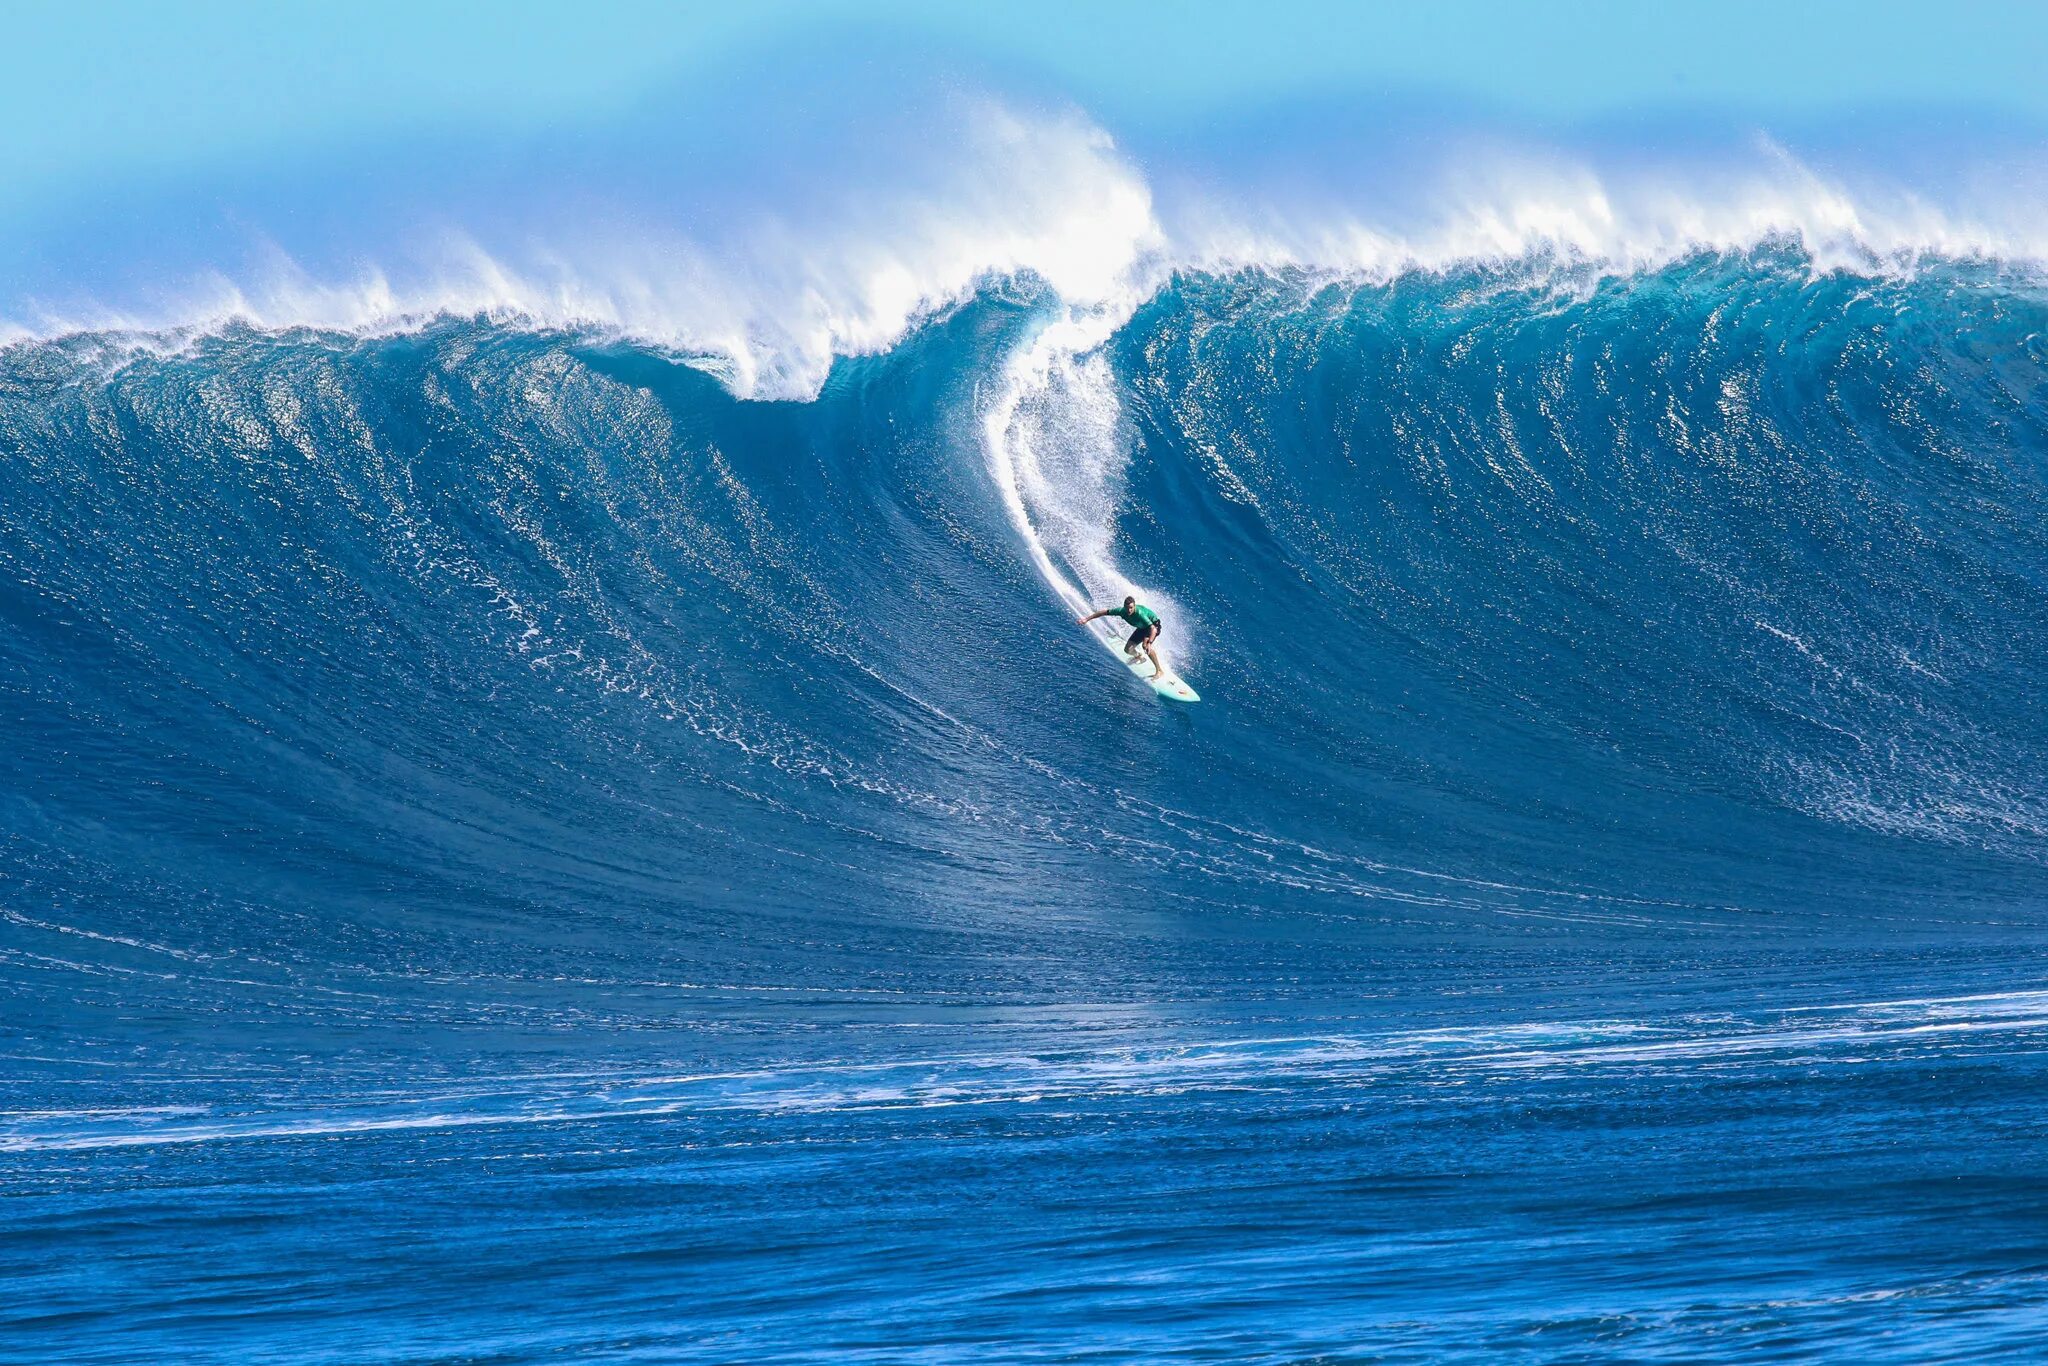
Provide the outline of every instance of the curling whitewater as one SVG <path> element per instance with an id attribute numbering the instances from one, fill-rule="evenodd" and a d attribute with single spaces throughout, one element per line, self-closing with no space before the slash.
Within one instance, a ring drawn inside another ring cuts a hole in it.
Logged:
<path id="1" fill-rule="evenodd" d="M 16 1217 L 0 1255 L 6 1337 L 36 1360 L 816 1359 L 1305 1358 L 1994 1355 L 2023 1348 L 2045 1302 L 2043 943 L 2048 745 L 2033 686 L 2048 665 L 2048 291 L 1995 263 L 1931 262 L 1891 275 L 1826 272 L 1789 247 L 1693 256 L 1634 274 L 1512 267 L 1345 279 L 1307 270 L 1182 272 L 1123 309 L 1078 308 L 1027 277 L 995 283 L 878 353 L 839 360 L 813 398 L 742 398 L 730 369 L 602 333 L 450 318 L 389 335 L 231 327 L 166 348 L 90 332 L 0 349 L 0 994 L 7 1001 L 0 1177 Z M 1200 707 L 1166 709 L 1073 629 L 1063 594 L 1094 601 L 1130 585 L 1159 603 Z"/>

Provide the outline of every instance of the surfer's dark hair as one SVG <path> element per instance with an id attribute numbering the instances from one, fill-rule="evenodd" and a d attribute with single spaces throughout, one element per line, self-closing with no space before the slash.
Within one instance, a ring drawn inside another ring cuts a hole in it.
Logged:
<path id="1" fill-rule="evenodd" d="M 1126 606 L 1134 604 L 1136 600 L 1134 596 L 1127 595 L 1124 601 Z"/>

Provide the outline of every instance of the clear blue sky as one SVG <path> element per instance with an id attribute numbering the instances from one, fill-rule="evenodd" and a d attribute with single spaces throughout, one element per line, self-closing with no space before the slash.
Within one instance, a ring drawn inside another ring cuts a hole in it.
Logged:
<path id="1" fill-rule="evenodd" d="M 1206 104 L 1253 103 L 1303 94 L 1428 92 L 1477 95 L 1549 119 L 1576 119 L 1658 104 L 1707 105 L 1767 117 L 1891 103 L 1975 105 L 2048 122 L 2048 4 L 1877 0 L 1720 0 L 1684 5 L 1645 0 L 1415 0 L 1402 4 L 1293 2 L 970 3 L 965 0 L 887 0 L 692 4 L 631 0 L 583 4 L 498 0 L 351 0 L 346 4 L 238 0 L 18 0 L 7 8 L 0 60 L 0 179 L 18 203 L 41 194 L 283 155 L 416 127 L 530 127 L 614 111 L 650 86 L 822 26 L 877 25 L 927 37 L 995 67 L 1049 80 L 1108 119 L 1164 119 Z"/>

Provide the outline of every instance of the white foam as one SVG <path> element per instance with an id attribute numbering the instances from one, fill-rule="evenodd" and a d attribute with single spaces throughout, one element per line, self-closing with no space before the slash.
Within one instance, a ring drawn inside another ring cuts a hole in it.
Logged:
<path id="1" fill-rule="evenodd" d="M 233 1141 L 300 1141 L 348 1135 L 656 1120 L 679 1114 L 802 1114 L 975 1105 L 1091 1104 L 1116 1099 L 1312 1088 L 1323 1100 L 1426 1093 L 1436 1086 L 1546 1071 L 1767 1077 L 1776 1072 L 1853 1065 L 1918 1065 L 1932 1047 L 2032 1057 L 2048 1047 L 2048 991 L 1784 1005 L 1745 1015 L 1503 1022 L 1382 1032 L 1194 1038 L 1152 1045 L 936 1055 L 870 1063 L 834 1059 L 733 1071 L 627 1075 L 584 1072 L 478 1078 L 439 1093 L 400 1088 L 331 1106 L 282 1100 L 239 1112 L 186 1106 L 17 1110 L 0 1114 L 0 1153 L 55 1152 Z"/>
<path id="2" fill-rule="evenodd" d="M 1112 555 L 1118 497 L 1130 447 L 1111 369 L 1100 348 L 1128 318 L 1140 294 L 1133 289 L 1117 302 L 1068 307 L 1009 358 L 982 416 L 984 450 L 995 487 L 1035 566 L 1062 602 L 1079 616 L 1130 593 L 1169 615 L 1176 615 L 1171 595 L 1135 584 L 1119 570 Z M 1185 633 L 1176 632 L 1176 657 L 1186 662 Z"/>

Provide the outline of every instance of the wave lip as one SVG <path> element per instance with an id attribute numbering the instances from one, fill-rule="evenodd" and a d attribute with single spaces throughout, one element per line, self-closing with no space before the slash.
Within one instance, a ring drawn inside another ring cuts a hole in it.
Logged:
<path id="1" fill-rule="evenodd" d="M 2035 271 L 2048 257 L 2040 168 L 1999 161 L 1936 181 L 1839 157 L 1834 170 L 1763 135 L 1707 153 L 1540 141 L 1466 128 L 1389 128 L 1403 143 L 1381 149 L 1367 132 L 1331 147 L 1221 160 L 1192 144 L 1130 147 L 1073 107 L 952 91 L 941 97 L 906 95 L 903 110 L 840 111 L 845 122 L 759 134 L 758 161 L 787 160 L 783 191 L 689 173 L 703 149 L 645 158 L 612 189 L 579 184 L 552 208 L 530 187 L 469 188 L 486 206 L 413 202 L 340 230 L 346 249 L 293 243 L 292 222 L 341 214 L 315 198 L 269 226 L 252 210 L 246 235 L 189 267 L 131 262 L 120 291 L 73 286 L 0 303 L 0 341 L 27 341 L 85 332 L 180 336 L 238 327 L 392 335 L 456 318 L 606 335 L 691 356 L 744 398 L 812 398 L 836 359 L 877 354 L 999 281 L 1029 280 L 1080 316 L 1126 317 L 1177 273 L 1298 272 L 1366 282 L 1479 268 L 1602 275 L 1651 273 L 1692 256 L 1789 248 L 1813 271 L 1898 276 L 1937 262 L 1995 262 Z M 722 157 L 745 164 L 746 133 Z"/>

